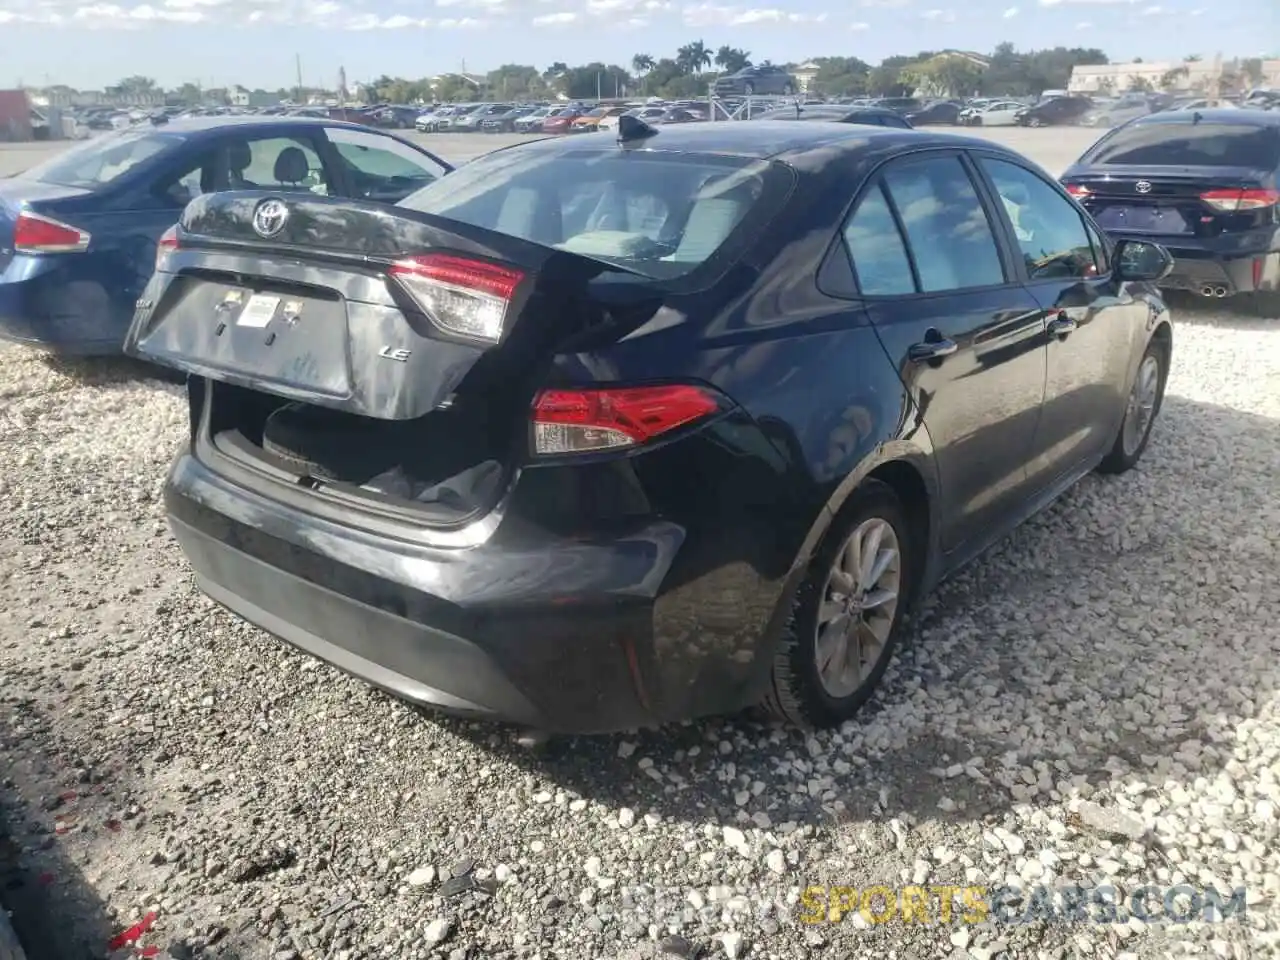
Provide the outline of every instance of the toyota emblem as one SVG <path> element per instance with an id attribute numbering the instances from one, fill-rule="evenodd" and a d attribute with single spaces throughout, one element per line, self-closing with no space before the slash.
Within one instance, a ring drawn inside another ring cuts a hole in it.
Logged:
<path id="1" fill-rule="evenodd" d="M 289 216 L 289 209 L 282 200 L 272 198 L 261 201 L 253 212 L 252 225 L 255 232 L 260 236 L 268 239 L 277 236 L 284 228 Z"/>
<path id="2" fill-rule="evenodd" d="M 1141 194 L 1146 194 L 1151 193 L 1152 185 L 1149 181 L 1143 180 L 1139 180 L 1135 185 L 1136 191 Z"/>

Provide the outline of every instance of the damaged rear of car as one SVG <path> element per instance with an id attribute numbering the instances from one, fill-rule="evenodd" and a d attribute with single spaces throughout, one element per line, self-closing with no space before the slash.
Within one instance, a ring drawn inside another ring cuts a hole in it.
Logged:
<path id="1" fill-rule="evenodd" d="M 776 521 L 750 543 L 760 510 L 785 498 L 781 469 L 767 474 L 740 503 L 725 503 L 719 478 L 741 468 L 743 449 L 776 453 L 752 419 L 704 377 L 690 316 L 710 315 L 744 289 L 743 258 L 795 188 L 794 172 L 784 164 L 753 158 L 600 148 L 569 151 L 535 144 L 490 155 L 391 208 L 338 199 L 221 192 L 195 200 L 159 246 L 156 272 L 137 308 L 125 351 L 189 374 L 191 438 L 173 465 L 166 496 L 172 527 L 204 590 L 243 618 L 377 686 L 424 705 L 558 731 L 601 732 L 744 705 L 769 665 L 755 654 L 795 547 L 778 550 Z M 696 613 L 707 576 L 739 599 L 720 633 Z M 740 545 L 698 530 L 713 515 L 722 530 L 726 511 L 741 513 Z"/>

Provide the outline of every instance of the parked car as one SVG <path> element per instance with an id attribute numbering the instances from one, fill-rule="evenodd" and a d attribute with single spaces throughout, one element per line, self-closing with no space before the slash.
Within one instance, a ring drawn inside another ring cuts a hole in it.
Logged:
<path id="1" fill-rule="evenodd" d="M 391 105 L 379 109 L 372 112 L 371 117 L 372 124 L 381 128 L 396 129 L 414 129 L 418 118 L 422 111 L 416 107 L 400 105 Z"/>
<path id="2" fill-rule="evenodd" d="M 574 120 L 585 112 L 581 107 L 564 107 L 556 110 L 549 114 L 543 121 L 541 131 L 547 134 L 562 134 L 569 133 Z"/>
<path id="3" fill-rule="evenodd" d="M 911 129 L 911 124 L 900 114 L 894 111 L 868 107 L 857 107 L 830 105 L 820 105 L 770 111 L 760 116 L 758 120 L 805 121 L 814 121 L 837 122 L 892 127 L 900 129 Z"/>
<path id="4" fill-rule="evenodd" d="M 446 105 L 424 111 L 415 121 L 415 129 L 420 133 L 437 132 L 443 119 L 452 115 L 455 109 L 453 106 Z"/>
<path id="5" fill-rule="evenodd" d="M 657 120 L 661 118 L 668 108 L 664 105 L 650 105 L 642 107 L 638 107 L 627 111 L 623 115 L 634 116 L 646 122 Z M 598 131 L 617 131 L 619 124 L 619 115 L 602 117 L 598 125 Z"/>
<path id="6" fill-rule="evenodd" d="M 713 85 L 713 94 L 718 97 L 731 96 L 779 95 L 789 96 L 799 89 L 796 79 L 782 67 L 768 64 L 745 67 L 735 72 L 717 79 Z"/>
<path id="7" fill-rule="evenodd" d="M 682 107 L 671 107 L 658 116 L 644 121 L 650 124 L 664 125 L 703 122 L 707 120 L 707 115 Z"/>
<path id="8" fill-rule="evenodd" d="M 480 128 L 482 132 L 490 133 L 515 132 L 517 121 L 533 113 L 537 108 L 530 105 L 513 105 L 505 111 L 495 114 L 490 114 L 482 118 L 480 122 Z"/>
<path id="9" fill-rule="evenodd" d="M 1095 468 L 1119 474 L 1139 463 L 1159 409 L 1172 350 L 1169 320 L 1154 285 L 1170 262 L 1160 245 L 1134 239 L 1113 246 L 1052 178 L 1017 153 L 984 140 L 885 128 L 757 122 L 637 129 L 641 150 L 604 138 L 541 139 L 478 158 L 389 210 L 338 198 L 227 193 L 198 198 L 167 239 L 129 336 L 129 353 L 187 372 L 191 427 L 164 491 L 172 530 L 204 590 L 240 616 L 372 683 L 418 703 L 556 732 L 606 732 L 763 703 L 785 718 L 826 727 L 851 718 L 883 675 L 908 609 L 938 582 Z"/>
<path id="10" fill-rule="evenodd" d="M 1155 239 L 1168 248 L 1174 259 L 1174 269 L 1162 283 L 1169 288 L 1188 290 L 1211 298 L 1250 294 L 1265 309 L 1280 290 L 1280 115 L 1267 111 L 1210 109 L 1158 113 L 1127 123 L 1103 137 L 1063 174 L 1063 183 L 1106 231 L 1116 238 Z"/>
<path id="11" fill-rule="evenodd" d="M 449 127 L 450 131 L 456 133 L 477 132 L 485 120 L 504 116 L 511 112 L 515 104 L 505 103 L 486 103 L 455 118 Z"/>
<path id="12" fill-rule="evenodd" d="M 262 189 L 350 197 L 394 204 L 452 167 L 417 146 L 378 130 L 335 121 L 287 117 L 212 117 L 139 127 L 87 141 L 0 183 L 0 337 L 64 354 L 118 355 L 136 303 L 154 266 L 158 241 L 192 199 L 220 190 Z"/>
<path id="13" fill-rule="evenodd" d="M 1027 104 L 1017 101 L 1006 100 L 992 102 L 976 109 L 962 111 L 961 116 L 962 125 L 989 127 L 994 126 L 1007 126 L 1016 125 L 1019 114 L 1027 108 Z"/>
<path id="14" fill-rule="evenodd" d="M 1084 114 L 1081 120 L 1082 125 L 1097 127 L 1114 127 L 1140 117 L 1149 115 L 1153 111 L 1151 102 L 1144 96 L 1126 97 L 1098 107 Z"/>
<path id="15" fill-rule="evenodd" d="M 437 114 L 436 132 L 450 132 L 455 130 L 456 126 L 462 122 L 469 116 L 487 105 L 479 103 L 456 104 L 448 113 L 441 112 Z"/>
<path id="16" fill-rule="evenodd" d="M 516 133 L 541 133 L 543 121 L 555 113 L 558 108 L 547 106 L 540 106 L 523 116 L 516 119 L 513 125 Z"/>
<path id="17" fill-rule="evenodd" d="M 949 101 L 940 101 L 925 106 L 918 110 L 906 113 L 905 117 L 913 127 L 936 124 L 959 125 L 962 108 L 959 104 Z"/>
<path id="18" fill-rule="evenodd" d="M 871 105 L 883 109 L 893 110 L 905 115 L 920 110 L 925 106 L 924 101 L 913 97 L 881 97 L 872 101 Z"/>
<path id="19" fill-rule="evenodd" d="M 1033 127 L 1070 124 L 1078 122 L 1092 107 L 1091 101 L 1083 97 L 1057 97 L 1044 100 L 1031 107 L 1026 107 L 1017 113 L 1015 119 L 1019 125 Z"/>
<path id="20" fill-rule="evenodd" d="M 614 118 L 628 112 L 628 108 L 621 106 L 599 106 L 575 118 L 570 127 L 570 132 L 578 133 L 587 132 L 594 132 L 599 129 L 600 122 L 606 118 Z"/>

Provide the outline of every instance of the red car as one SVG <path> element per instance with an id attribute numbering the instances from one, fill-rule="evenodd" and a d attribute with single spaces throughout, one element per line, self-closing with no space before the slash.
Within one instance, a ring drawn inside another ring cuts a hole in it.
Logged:
<path id="1" fill-rule="evenodd" d="M 567 107 L 554 112 L 543 121 L 541 129 L 543 133 L 556 134 L 562 134 L 570 132 L 573 122 L 586 112 L 577 108 Z"/>

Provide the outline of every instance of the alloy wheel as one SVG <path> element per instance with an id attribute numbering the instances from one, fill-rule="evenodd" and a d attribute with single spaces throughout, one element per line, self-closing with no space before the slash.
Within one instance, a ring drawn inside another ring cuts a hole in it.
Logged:
<path id="1" fill-rule="evenodd" d="M 894 624 L 902 582 L 902 559 L 898 536 L 890 523 L 876 516 L 864 521 L 854 530 L 836 555 L 826 581 L 818 614 L 814 648 L 820 683 L 828 696 L 838 699 L 852 695 L 872 672 L 885 650 Z"/>
<path id="2" fill-rule="evenodd" d="M 1128 400 L 1122 436 L 1123 449 L 1126 456 L 1133 456 L 1139 448 L 1150 428 L 1159 392 L 1160 364 L 1156 355 L 1148 354 L 1142 361 Z"/>

